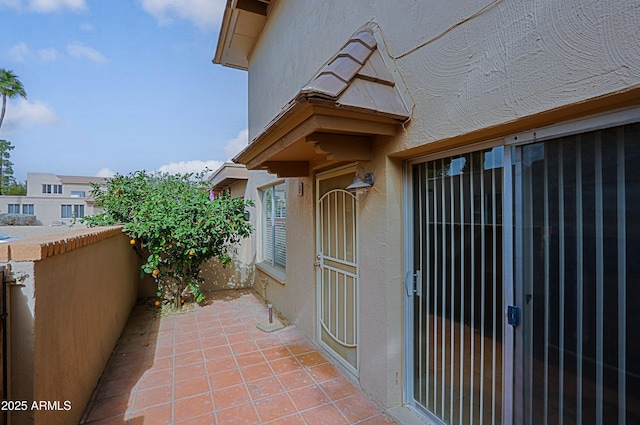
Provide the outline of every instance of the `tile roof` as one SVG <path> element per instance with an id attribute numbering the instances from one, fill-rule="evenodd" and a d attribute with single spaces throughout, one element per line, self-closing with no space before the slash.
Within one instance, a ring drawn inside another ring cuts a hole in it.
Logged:
<path id="1" fill-rule="evenodd" d="M 300 100 L 309 99 L 318 99 L 336 102 L 335 107 L 348 108 L 366 112 L 386 115 L 395 119 L 406 120 L 410 115 L 396 88 L 393 77 L 377 48 L 377 42 L 370 28 L 366 28 L 354 34 L 331 61 L 321 69 L 317 75 L 306 85 L 301 89 L 296 99 Z"/>

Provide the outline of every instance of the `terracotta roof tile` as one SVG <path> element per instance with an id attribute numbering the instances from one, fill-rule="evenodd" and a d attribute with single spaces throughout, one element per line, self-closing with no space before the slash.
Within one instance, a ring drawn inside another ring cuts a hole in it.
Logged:
<path id="1" fill-rule="evenodd" d="M 373 35 L 370 30 L 362 30 L 355 34 L 352 38 L 352 40 L 358 40 L 364 44 L 371 50 L 373 50 L 377 45 L 377 41 Z"/>
<path id="2" fill-rule="evenodd" d="M 338 56 L 326 66 L 322 73 L 330 72 L 340 77 L 343 81 L 348 82 L 359 72 L 362 67 L 362 65 L 351 58 L 346 56 Z"/>
<path id="3" fill-rule="evenodd" d="M 362 65 L 367 60 L 371 53 L 373 49 L 368 47 L 367 45 L 356 39 L 357 40 L 350 40 L 345 47 L 344 46 L 338 54 L 338 56 L 346 56 L 350 57 Z"/>
<path id="4" fill-rule="evenodd" d="M 409 113 L 396 88 L 392 73 L 390 72 L 377 48 L 377 42 L 370 29 L 366 29 L 355 34 L 328 64 L 323 67 L 319 72 L 300 92 L 297 99 L 306 98 L 317 98 L 335 101 L 336 106 L 351 108 L 376 114 L 385 114 L 397 119 L 405 120 L 409 117 Z"/>
<path id="5" fill-rule="evenodd" d="M 323 73 L 317 77 L 301 90 L 301 94 L 324 98 L 336 99 L 348 85 L 348 83 L 342 80 L 332 73 Z"/>

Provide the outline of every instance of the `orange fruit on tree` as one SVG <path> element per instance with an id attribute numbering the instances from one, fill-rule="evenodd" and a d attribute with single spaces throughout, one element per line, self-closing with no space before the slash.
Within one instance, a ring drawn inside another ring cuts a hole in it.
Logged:
<path id="1" fill-rule="evenodd" d="M 136 240 L 135 239 L 131 239 L 129 243 L 131 244 L 129 245 L 134 245 L 136 244 Z"/>
<path id="2" fill-rule="evenodd" d="M 181 304 L 184 304 L 185 300 L 183 299 L 181 299 L 180 303 L 181 301 Z"/>
<path id="3" fill-rule="evenodd" d="M 158 269 L 154 269 L 152 272 L 153 275 L 156 276 L 159 274 L 159 270 Z"/>
<path id="4" fill-rule="evenodd" d="M 154 302 L 154 304 L 157 308 L 158 307 L 161 305 L 161 302 L 157 300 Z"/>
<path id="5" fill-rule="evenodd" d="M 189 255 L 194 256 L 192 255 L 196 255 L 195 254 L 194 250 L 190 250 L 189 253 Z"/>

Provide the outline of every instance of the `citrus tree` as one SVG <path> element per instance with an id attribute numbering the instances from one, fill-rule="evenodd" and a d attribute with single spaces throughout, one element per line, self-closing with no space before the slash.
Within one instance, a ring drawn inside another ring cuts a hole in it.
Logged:
<path id="1" fill-rule="evenodd" d="M 91 226 L 122 224 L 133 245 L 141 247 L 146 261 L 141 267 L 141 273 L 151 275 L 157 283 L 157 295 L 180 309 L 182 298 L 190 292 L 198 303 L 205 298 L 199 287 L 203 280 L 200 276 L 200 265 L 213 258 L 218 258 L 225 267 L 231 262 L 231 255 L 241 239 L 250 235 L 252 228 L 246 217 L 246 208 L 253 203 L 239 198 L 233 199 L 225 195 L 214 200 L 210 199 L 209 184 L 204 177 L 204 173 L 198 174 L 173 175 L 166 173 L 149 173 L 142 171 L 124 175 L 116 175 L 101 185 L 95 185 L 92 192 L 96 206 L 102 207 L 103 212 L 97 215 L 84 218 L 83 221 Z"/>

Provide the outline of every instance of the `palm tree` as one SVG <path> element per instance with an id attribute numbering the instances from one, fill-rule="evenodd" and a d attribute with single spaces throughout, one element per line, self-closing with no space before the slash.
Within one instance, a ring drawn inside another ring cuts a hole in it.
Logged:
<path id="1" fill-rule="evenodd" d="M 26 99 L 26 93 L 22 84 L 16 75 L 10 70 L 0 69 L 0 91 L 2 95 L 2 108 L 0 114 L 0 128 L 4 119 L 6 108 L 6 103 L 7 97 L 12 98 L 18 96 Z"/>

